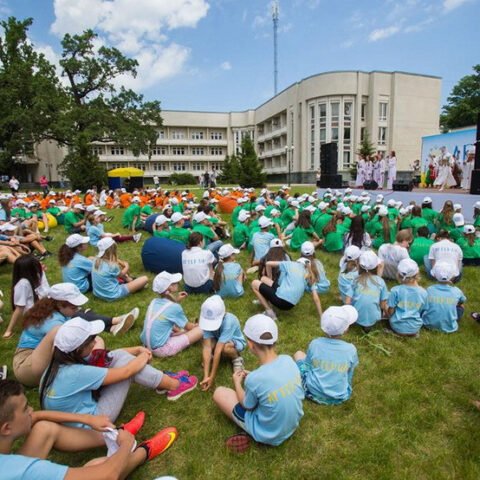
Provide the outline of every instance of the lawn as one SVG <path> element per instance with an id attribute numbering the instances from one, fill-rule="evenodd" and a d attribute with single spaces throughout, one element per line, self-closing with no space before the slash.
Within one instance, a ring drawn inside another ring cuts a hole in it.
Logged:
<path id="1" fill-rule="evenodd" d="M 231 454 L 224 446 L 225 439 L 239 430 L 214 407 L 211 392 L 205 393 L 198 389 L 174 402 L 136 385 L 132 387 L 118 424 L 129 419 L 140 409 L 147 413 L 146 424 L 138 438 L 146 438 L 165 426 L 176 426 L 180 433 L 178 440 L 165 455 L 138 470 L 130 478 L 149 479 L 168 474 L 181 479 L 260 479 L 266 476 L 281 479 L 425 479 L 480 479 L 479 430 L 480 413 L 469 405 L 469 400 L 480 395 L 480 380 L 478 376 L 480 326 L 470 318 L 470 312 L 480 310 L 480 303 L 477 296 L 479 275 L 474 267 L 467 267 L 459 286 L 468 298 L 465 316 L 458 333 L 451 335 L 422 331 L 419 339 L 401 339 L 383 332 L 383 325 L 379 325 L 368 337 L 357 327 L 353 326 L 344 339 L 356 345 L 361 363 L 355 373 L 353 398 L 344 405 L 332 407 L 321 406 L 305 401 L 305 415 L 296 433 L 280 447 L 254 446 L 244 455 Z M 307 294 L 293 311 L 279 314 L 279 333 L 278 352 L 291 355 L 300 349 L 305 350 L 312 339 L 322 335 L 312 299 Z M 137 345 L 146 309 L 154 294 L 149 289 L 112 304 L 91 298 L 88 306 L 98 312 L 112 315 L 122 313 L 138 305 L 142 315 L 132 330 L 122 337 L 104 336 L 108 349 Z M 196 345 L 172 359 L 153 361 L 156 367 L 167 370 L 187 369 L 202 379 L 201 346 Z M 337 281 L 339 256 L 320 252 L 318 256 L 324 264 L 332 286 L 329 293 L 321 297 L 323 308 L 339 304 Z M 245 297 L 226 301 L 227 307 L 244 324 L 248 317 L 260 311 L 252 302 L 253 295 L 247 281 Z M 139 245 L 129 243 L 119 246 L 120 256 L 130 262 L 132 275 L 143 274 Z M 76 454 L 53 453 L 50 459 L 76 467 L 104 453 L 100 450 Z M 6 321 L 12 313 L 9 304 L 11 268 L 3 265 L 0 269 L 0 287 L 5 294 L 6 305 L 2 313 Z M 12 340 L 1 341 L 0 362 L 8 364 L 9 370 L 19 333 Z M 205 296 L 190 296 L 183 304 L 188 317 L 195 321 Z M 52 257 L 45 261 L 50 284 L 61 282 L 61 275 L 56 258 Z M 225 362 L 221 367 L 216 384 L 231 386 L 231 366 Z M 51 231 L 55 238 L 47 247 L 55 253 L 66 236 L 60 227 Z M 115 211 L 115 221 L 105 226 L 108 231 L 119 231 L 122 211 Z M 38 409 L 38 389 L 31 389 L 26 393 L 33 406 Z M 244 356 L 248 370 L 256 368 L 255 358 L 248 352 Z M 247 255 L 243 253 L 239 256 L 241 265 L 247 267 Z M 421 284 L 426 287 L 430 282 L 422 277 Z M 88 254 L 95 254 L 91 247 Z"/>

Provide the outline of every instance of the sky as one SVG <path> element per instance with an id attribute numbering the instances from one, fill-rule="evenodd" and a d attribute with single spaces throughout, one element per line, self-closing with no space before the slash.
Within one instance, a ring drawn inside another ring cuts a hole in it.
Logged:
<path id="1" fill-rule="evenodd" d="M 271 16 L 271 0 L 0 0 L 0 18 L 4 19 L 12 15 L 20 19 L 32 17 L 34 21 L 29 35 L 36 48 L 57 64 L 61 54 L 60 41 L 65 33 L 80 33 L 88 27 L 98 32 L 98 43 L 117 47 L 126 55 L 139 62 L 137 78 L 122 78 L 117 81 L 143 94 L 147 100 L 160 100 L 163 110 L 241 111 L 258 106 L 273 96 L 273 30 Z M 462 76 L 472 73 L 472 66 L 480 62 L 480 0 L 280 0 L 279 41 L 279 91 L 308 76 L 327 71 L 340 70 L 364 70 L 404 71 L 442 77 L 442 104 L 444 104 L 452 88 Z"/>

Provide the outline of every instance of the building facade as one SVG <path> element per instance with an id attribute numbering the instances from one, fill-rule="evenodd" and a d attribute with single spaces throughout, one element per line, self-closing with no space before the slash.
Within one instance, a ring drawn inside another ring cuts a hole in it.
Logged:
<path id="1" fill-rule="evenodd" d="M 356 158 L 356 152 L 366 131 L 378 152 L 396 151 L 399 170 L 406 170 L 421 154 L 422 136 L 439 133 L 441 78 L 401 72 L 382 72 L 340 71 L 323 73 L 306 78 L 290 86 L 255 109 L 242 112 L 216 112 L 162 111 L 163 122 L 156 145 L 152 147 L 150 154 L 136 157 L 122 145 L 109 144 L 95 145 L 94 149 L 107 170 L 128 165 L 143 169 L 148 179 L 156 175 L 163 179 L 176 172 L 190 173 L 198 177 L 207 170 L 221 170 L 225 156 L 240 152 L 241 139 L 247 134 L 253 139 L 258 155 L 270 180 L 285 181 L 290 171 L 292 182 L 312 182 L 320 165 L 320 148 L 323 143 L 336 142 L 338 146 L 338 170 L 347 174 Z M 38 167 L 39 172 L 48 171 L 46 167 Z"/>

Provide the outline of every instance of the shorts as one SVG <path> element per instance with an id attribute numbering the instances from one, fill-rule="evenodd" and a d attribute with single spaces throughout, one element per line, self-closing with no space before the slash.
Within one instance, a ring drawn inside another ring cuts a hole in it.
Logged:
<path id="1" fill-rule="evenodd" d="M 338 401 L 327 397 L 322 395 L 315 395 L 309 391 L 307 384 L 307 374 L 310 370 L 310 365 L 304 360 L 297 360 L 296 363 L 298 368 L 299 368 L 302 381 L 302 386 L 305 394 L 305 398 L 306 398 L 319 404 L 327 405 L 331 405 L 341 403 L 344 401 Z"/>
<path id="2" fill-rule="evenodd" d="M 233 409 L 232 411 L 233 421 L 241 428 L 246 431 L 246 427 L 245 418 L 246 411 L 244 407 L 239 403 L 237 403 Z"/>
<path id="3" fill-rule="evenodd" d="M 213 280 L 209 279 L 206 283 L 198 287 L 192 287 L 186 284 L 185 285 L 185 291 L 190 294 L 195 294 L 212 293 L 213 291 Z"/>
<path id="4" fill-rule="evenodd" d="M 266 285 L 268 284 L 262 283 L 260 285 L 259 291 L 264 298 L 270 303 L 281 310 L 288 310 L 292 309 L 295 305 L 277 296 L 276 293 L 278 286 L 276 282 L 271 286 Z"/>
<path id="5" fill-rule="evenodd" d="M 181 334 L 179 335 L 174 335 L 170 336 L 166 343 L 160 347 L 152 350 L 152 354 L 157 357 L 169 357 L 173 356 L 187 348 L 190 344 L 187 334 Z"/>
<path id="6" fill-rule="evenodd" d="M 20 348 L 16 350 L 13 359 L 13 368 L 14 374 L 17 380 L 25 386 L 34 387 L 39 385 L 41 377 L 41 375 L 34 375 L 32 368 L 32 357 L 33 349 L 24 348 Z"/>

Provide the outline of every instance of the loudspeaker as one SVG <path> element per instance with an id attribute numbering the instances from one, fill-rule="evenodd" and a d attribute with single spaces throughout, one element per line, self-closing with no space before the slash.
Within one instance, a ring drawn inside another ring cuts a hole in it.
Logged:
<path id="1" fill-rule="evenodd" d="M 333 175 L 326 175 L 322 174 L 319 183 L 319 187 L 322 188 L 342 188 L 342 175 L 335 174 Z"/>
<path id="2" fill-rule="evenodd" d="M 322 144 L 320 150 L 320 160 L 321 172 L 322 176 L 327 175 L 336 175 L 338 172 L 338 147 L 337 143 L 332 142 L 330 143 Z"/>
<path id="3" fill-rule="evenodd" d="M 399 181 L 393 183 L 393 191 L 412 191 L 413 189 L 413 183 L 412 181 L 406 182 L 408 181 Z"/>
<path id="4" fill-rule="evenodd" d="M 471 179 L 470 194 L 479 195 L 480 195 L 480 170 L 473 170 L 472 173 Z"/>
<path id="5" fill-rule="evenodd" d="M 470 189 L 470 194 L 480 195 L 480 114 L 479 112 L 477 120 L 476 145 L 475 158 L 474 165 L 474 169 L 472 173 Z"/>
<path id="6" fill-rule="evenodd" d="M 364 190 L 375 190 L 378 188 L 378 184 L 376 181 L 372 180 L 364 182 L 363 187 Z"/>

